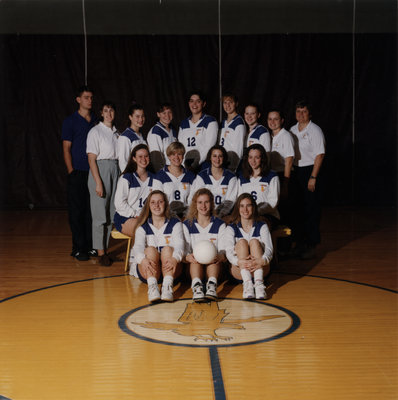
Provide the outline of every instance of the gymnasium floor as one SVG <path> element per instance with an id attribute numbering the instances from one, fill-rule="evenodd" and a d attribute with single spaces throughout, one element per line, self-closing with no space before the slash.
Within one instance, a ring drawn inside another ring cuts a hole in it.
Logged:
<path id="1" fill-rule="evenodd" d="M 374 209 L 326 208 L 322 224 L 323 241 L 317 259 L 308 261 L 283 260 L 268 279 L 269 298 L 265 301 L 242 301 L 240 287 L 223 282 L 219 287 L 220 302 L 198 305 L 192 303 L 188 284 L 177 285 L 174 304 L 148 305 L 145 286 L 123 272 L 123 243 L 112 241 L 111 246 L 121 261 L 108 268 L 98 266 L 95 259 L 80 263 L 69 256 L 71 240 L 65 211 L 4 211 L 0 213 L 0 399 L 22 400 L 175 399 L 250 399 L 297 400 L 394 399 L 398 398 L 397 339 L 397 260 L 396 211 L 390 208 Z"/>

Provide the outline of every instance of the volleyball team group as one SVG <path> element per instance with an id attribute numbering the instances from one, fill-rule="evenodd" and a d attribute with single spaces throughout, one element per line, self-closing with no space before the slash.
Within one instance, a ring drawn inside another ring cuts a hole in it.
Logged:
<path id="1" fill-rule="evenodd" d="M 112 260 L 106 252 L 113 224 L 118 231 L 134 238 L 130 258 L 130 273 L 148 285 L 148 298 L 150 302 L 173 301 L 173 286 L 175 281 L 190 277 L 194 302 L 217 300 L 217 282 L 227 277 L 242 284 L 243 299 L 267 299 L 264 281 L 270 270 L 270 263 L 274 253 L 271 233 L 281 222 L 292 227 L 294 247 L 289 244 L 286 249 L 291 255 L 305 259 L 315 257 L 315 247 L 320 241 L 320 171 L 325 152 L 325 140 L 322 130 L 312 122 L 310 106 L 304 102 L 296 103 L 296 123 L 289 131 L 283 128 L 284 119 L 280 110 L 271 110 L 266 116 L 268 129 L 259 123 L 260 111 L 256 103 L 245 105 L 243 117 L 239 115 L 237 98 L 232 94 L 223 95 L 222 102 L 226 117 L 219 126 L 215 118 L 205 113 L 206 100 L 202 92 L 194 91 L 189 95 L 188 102 L 191 115 L 181 123 L 177 132 L 172 126 L 173 110 L 169 104 L 161 104 L 157 111 L 158 121 L 144 138 L 141 130 L 145 122 L 144 108 L 138 104 L 131 105 L 128 111 L 128 127 L 121 135 L 115 126 L 115 106 L 110 100 L 102 103 L 99 122 L 92 112 L 93 91 L 87 87 L 81 87 L 77 94 L 78 110 L 64 121 L 62 132 L 64 158 L 68 173 L 68 208 L 73 244 L 71 255 L 80 261 L 88 260 L 90 256 L 98 256 L 100 265 L 111 266 Z M 211 241 L 217 250 L 214 259 L 205 265 L 197 261 L 193 253 L 194 246 L 203 240 Z"/>

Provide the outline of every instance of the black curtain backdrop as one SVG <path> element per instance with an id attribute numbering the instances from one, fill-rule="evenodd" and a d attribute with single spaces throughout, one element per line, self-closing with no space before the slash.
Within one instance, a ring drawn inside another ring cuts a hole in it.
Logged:
<path id="1" fill-rule="evenodd" d="M 264 118 L 271 107 L 284 111 L 287 129 L 294 124 L 294 103 L 304 97 L 313 104 L 313 121 L 323 129 L 328 145 L 323 170 L 326 181 L 324 204 L 394 205 L 396 200 L 396 116 L 397 112 L 396 93 L 397 85 L 396 38 L 395 34 L 356 34 L 355 42 L 355 114 L 353 131 L 353 39 L 351 34 L 276 34 L 272 35 L 228 36 L 222 37 L 222 90 L 235 93 L 240 99 L 240 113 L 249 100 L 259 103 Z M 64 207 L 66 203 L 66 174 L 62 153 L 61 128 L 63 119 L 77 109 L 74 90 L 84 82 L 84 42 L 82 36 L 5 35 L 1 39 L 1 89 L 3 94 L 1 108 L 1 207 Z M 174 105 L 175 125 L 188 115 L 187 96 L 192 88 L 201 88 L 208 95 L 207 112 L 219 119 L 219 89 L 218 37 L 213 35 L 181 36 L 88 36 L 88 83 L 95 91 L 95 111 L 105 98 L 113 100 L 117 107 L 117 126 L 121 132 L 127 126 L 127 109 L 131 99 L 144 104 L 147 121 L 144 128 L 145 134 L 155 122 L 157 103 L 167 101 Z"/>

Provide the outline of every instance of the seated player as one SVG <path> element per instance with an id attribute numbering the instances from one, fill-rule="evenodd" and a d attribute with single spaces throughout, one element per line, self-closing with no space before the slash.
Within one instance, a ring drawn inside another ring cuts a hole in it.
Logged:
<path id="1" fill-rule="evenodd" d="M 114 218 L 114 224 L 117 230 L 126 235 L 133 237 L 137 222 L 137 218 L 140 214 L 146 200 L 153 187 L 154 174 L 148 171 L 148 167 L 150 163 L 149 152 L 148 147 L 144 144 L 139 144 L 132 151 L 130 160 L 118 181 L 115 196 L 115 204 L 116 212 Z"/>
<path id="2" fill-rule="evenodd" d="M 238 191 L 238 195 L 245 193 L 251 194 L 258 206 L 259 214 L 265 218 L 272 229 L 279 224 L 279 213 L 277 207 L 280 187 L 278 175 L 269 169 L 266 153 L 264 147 L 259 144 L 255 144 L 247 148 L 244 155 L 242 165 L 242 172 L 238 180 L 239 184 Z"/>
<path id="3" fill-rule="evenodd" d="M 231 264 L 231 275 L 237 280 L 243 282 L 243 299 L 265 299 L 266 295 L 264 281 L 270 270 L 270 263 L 273 253 L 272 241 L 269 229 L 266 223 L 259 220 L 257 205 L 253 197 L 247 193 L 239 195 L 231 215 L 232 224 L 227 227 L 224 236 L 224 245 L 228 260 Z"/>
<path id="4" fill-rule="evenodd" d="M 204 187 L 210 190 L 214 196 L 215 208 L 215 213 L 219 218 L 223 218 L 229 214 L 232 209 L 238 193 L 238 182 L 236 176 L 230 171 L 225 168 L 228 162 L 228 156 L 225 148 L 219 145 L 215 145 L 208 151 L 207 161 L 210 165 L 210 167 L 203 170 L 199 173 L 194 181 L 188 201 L 188 203 L 191 203 L 194 193 L 199 189 Z"/>
<path id="5" fill-rule="evenodd" d="M 154 190 L 149 195 L 141 214 L 138 219 L 135 235 L 135 242 L 132 250 L 133 258 L 133 262 L 130 268 L 130 274 L 135 276 L 148 285 L 148 299 L 151 303 L 160 299 L 169 302 L 173 301 L 173 285 L 174 279 L 180 275 L 182 270 L 180 263 L 183 257 L 185 245 L 182 224 L 177 218 L 170 218 L 170 212 L 166 195 L 162 191 Z M 158 284 L 161 275 L 163 275 L 163 283 L 160 295 Z"/>
<path id="6" fill-rule="evenodd" d="M 226 228 L 225 223 L 220 219 L 213 216 L 214 208 L 214 199 L 212 194 L 207 188 L 202 188 L 195 193 L 192 200 L 187 217 L 183 224 L 184 235 L 187 247 L 185 260 L 189 265 L 189 269 L 192 281 L 193 300 L 197 302 L 205 301 L 205 299 L 213 300 L 217 299 L 217 284 L 223 262 L 226 261 L 225 252 L 222 247 L 221 240 Z M 210 240 L 215 246 L 217 250 L 217 254 L 214 260 L 207 265 L 201 264 L 196 260 L 193 254 L 193 249 L 197 243 L 204 240 Z M 203 287 L 203 281 L 206 275 L 207 281 L 205 291 Z"/>
<path id="7" fill-rule="evenodd" d="M 191 172 L 182 167 L 182 163 L 185 151 L 183 144 L 179 142 L 172 142 L 167 149 L 167 156 L 171 165 L 167 165 L 155 175 L 154 188 L 163 191 L 167 196 L 172 214 L 180 217 L 184 216 L 188 208 L 188 197 L 191 192 L 192 185 L 196 176 Z"/>

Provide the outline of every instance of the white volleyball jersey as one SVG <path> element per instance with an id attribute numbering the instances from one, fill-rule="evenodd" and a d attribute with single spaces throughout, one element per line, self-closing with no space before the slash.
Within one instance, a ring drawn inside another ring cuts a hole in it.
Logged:
<path id="1" fill-rule="evenodd" d="M 178 177 L 176 177 L 168 171 L 168 167 L 166 166 L 155 175 L 154 180 L 153 189 L 163 191 L 166 195 L 170 203 L 174 201 L 182 202 L 184 205 L 188 206 L 188 200 L 195 177 L 193 173 L 183 168 L 183 173 Z"/>
<path id="2" fill-rule="evenodd" d="M 300 132 L 298 128 L 298 123 L 291 128 L 291 132 L 298 138 L 296 145 L 295 159 L 294 164 L 300 167 L 303 167 L 313 165 L 315 160 L 316 156 L 320 154 L 325 154 L 325 140 L 324 135 L 320 127 L 310 121 L 306 127 Z"/>
<path id="3" fill-rule="evenodd" d="M 106 126 L 103 122 L 101 122 L 92 128 L 89 132 L 87 138 L 87 143 L 86 152 L 94 154 L 97 156 L 97 160 L 117 160 L 117 145 L 119 134 L 115 127 L 110 128 Z"/>
<path id="4" fill-rule="evenodd" d="M 273 254 L 273 248 L 271 235 L 267 224 L 261 221 L 257 221 L 248 233 L 243 230 L 241 223 L 229 225 L 226 229 L 224 235 L 224 245 L 228 261 L 233 265 L 237 265 L 238 261 L 237 255 L 235 251 L 235 245 L 239 240 L 244 239 L 249 243 L 251 239 L 257 239 L 263 247 L 264 251 L 262 258 L 268 263 L 271 261 Z"/>
<path id="5" fill-rule="evenodd" d="M 141 134 L 136 132 L 129 127 L 122 134 L 118 139 L 117 152 L 119 163 L 119 168 L 122 173 L 127 165 L 129 161 L 131 153 L 135 146 L 142 143 L 146 145 L 146 142 Z"/>
<path id="6" fill-rule="evenodd" d="M 208 152 L 211 147 L 216 144 L 218 132 L 218 124 L 214 117 L 204 114 L 200 120 L 196 123 L 191 122 L 191 117 L 186 119 L 181 122 L 178 135 L 178 141 L 184 145 L 186 153 L 192 150 L 197 150 L 200 154 L 200 163 L 204 162 Z"/>
<path id="7" fill-rule="evenodd" d="M 294 157 L 294 140 L 291 133 L 283 128 L 278 132 L 278 134 L 272 137 L 271 162 L 271 167 L 273 171 L 279 172 L 283 172 L 285 165 L 285 159 L 288 157 Z"/>
<path id="8" fill-rule="evenodd" d="M 241 175 L 240 174 L 239 181 L 238 196 L 243 193 L 250 193 L 259 207 L 259 212 L 262 214 L 269 214 L 279 219 L 280 217 L 277 208 L 280 190 L 280 183 L 278 175 L 271 170 L 268 175 L 264 177 L 252 177 L 248 180 Z"/>
<path id="9" fill-rule="evenodd" d="M 262 145 L 265 149 L 268 154 L 271 150 L 271 137 L 269 131 L 262 125 L 259 124 L 254 127 L 254 129 L 249 132 L 246 145 L 248 147 L 254 144 L 258 144 Z"/>
<path id="10" fill-rule="evenodd" d="M 214 197 L 214 202 L 216 207 L 220 206 L 222 203 L 227 202 L 232 203 L 232 207 L 236 200 L 238 192 L 238 181 L 235 175 L 230 171 L 224 168 L 222 179 L 217 180 L 212 176 L 211 171 L 211 167 L 201 171 L 194 180 L 188 202 L 191 203 L 194 193 L 198 190 L 202 188 L 206 188 L 210 190 Z"/>
<path id="11" fill-rule="evenodd" d="M 231 151 L 237 154 L 240 159 L 243 155 L 244 142 L 246 135 L 246 126 L 243 119 L 240 115 L 237 115 L 228 123 L 226 119 L 222 121 L 222 124 L 220 137 L 219 144 L 224 147 L 227 152 Z"/>
<path id="12" fill-rule="evenodd" d="M 180 263 L 184 255 L 185 247 L 185 243 L 182 224 L 177 218 L 171 218 L 170 220 L 166 220 L 163 226 L 158 229 L 153 225 L 151 216 L 147 221 L 136 230 L 134 245 L 132 251 L 136 264 L 140 264 L 145 257 L 145 251 L 146 247 L 151 246 L 155 247 L 160 252 L 163 247 L 168 246 L 173 248 L 173 257 Z"/>
<path id="13" fill-rule="evenodd" d="M 192 253 L 194 245 L 201 241 L 206 240 L 210 240 L 214 244 L 217 249 L 218 253 L 225 251 L 223 245 L 222 237 L 226 228 L 225 223 L 220 219 L 216 217 L 211 217 L 210 223 L 204 228 L 200 226 L 196 219 L 192 220 L 185 220 L 183 224 L 183 228 L 184 236 L 186 244 L 186 249 L 185 253 L 188 254 Z"/>
<path id="14" fill-rule="evenodd" d="M 147 136 L 147 141 L 150 153 L 151 152 L 157 151 L 163 154 L 166 164 L 169 165 L 170 163 L 166 153 L 167 148 L 169 145 L 177 140 L 177 133 L 175 129 L 171 126 L 169 132 L 164 126 L 164 125 L 158 122 L 150 130 Z"/>
<path id="15" fill-rule="evenodd" d="M 149 194 L 153 189 L 154 175 L 148 171 L 148 178 L 142 182 L 136 173 L 126 173 L 121 176 L 118 181 L 115 196 L 115 204 L 116 212 L 122 216 L 127 217 L 136 217 L 140 214 L 142 209 Z"/>

